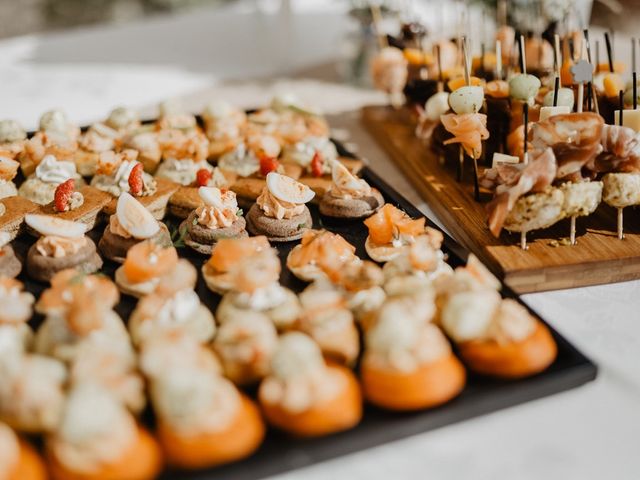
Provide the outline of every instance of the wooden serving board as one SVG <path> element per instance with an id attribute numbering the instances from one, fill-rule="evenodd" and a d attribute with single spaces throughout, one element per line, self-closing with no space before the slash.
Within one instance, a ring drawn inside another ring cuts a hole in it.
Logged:
<path id="1" fill-rule="evenodd" d="M 390 107 L 363 107 L 362 116 L 364 124 L 413 184 L 446 228 L 462 245 L 475 254 L 514 290 L 519 293 L 543 291 L 625 281 L 640 278 L 640 210 L 624 209 L 625 240 L 616 238 L 616 211 L 602 203 L 590 217 L 577 219 L 577 245 L 573 246 L 557 242 L 569 235 L 569 219 L 565 220 L 548 229 L 527 234 L 529 249 L 525 251 L 519 247 L 519 234 L 504 232 L 498 240 L 490 234 L 486 222 L 485 206 L 491 195 L 485 193 L 480 203 L 474 201 L 471 160 L 467 158 L 464 182 L 458 183 L 455 177 L 455 161 L 449 160 L 443 165 L 439 162 L 438 154 L 414 135 L 414 126 L 406 110 L 395 110 Z"/>

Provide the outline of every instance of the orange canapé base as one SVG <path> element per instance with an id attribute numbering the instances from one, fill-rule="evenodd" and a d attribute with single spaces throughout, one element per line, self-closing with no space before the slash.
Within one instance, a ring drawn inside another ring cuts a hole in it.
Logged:
<path id="1" fill-rule="evenodd" d="M 336 372 L 346 380 L 345 387 L 342 392 L 330 400 L 317 405 L 310 409 L 300 413 L 292 413 L 279 405 L 266 402 L 260 390 L 259 395 L 260 403 L 265 417 L 270 424 L 280 429 L 301 437 L 314 437 L 326 435 L 349 429 L 358 424 L 362 417 L 362 397 L 359 385 L 352 371 L 345 367 L 334 365 L 327 366 Z"/>
<path id="2" fill-rule="evenodd" d="M 167 462 L 174 466 L 189 469 L 195 469 L 215 466 L 239 460 L 248 457 L 259 447 L 263 440 L 266 429 L 258 408 L 247 396 L 241 395 L 241 408 L 235 420 L 223 431 L 212 433 L 205 433 L 187 437 L 178 434 L 169 426 L 160 422 L 158 426 L 158 436 L 166 456 Z"/>
<path id="3" fill-rule="evenodd" d="M 554 361 L 557 355 L 557 346 L 546 326 L 539 321 L 535 331 L 523 341 L 506 344 L 501 344 L 494 341 L 478 341 L 466 342 L 459 344 L 459 354 L 468 367 L 478 373 L 501 378 L 513 379 L 526 377 L 543 371 Z"/>
<path id="4" fill-rule="evenodd" d="M 105 465 L 99 470 L 91 473 L 75 472 L 70 470 L 59 462 L 50 450 L 48 456 L 49 472 L 53 480 L 150 480 L 157 477 L 163 468 L 162 454 L 159 444 L 149 432 L 140 426 L 138 440 L 132 448 L 116 463 Z"/>
<path id="5" fill-rule="evenodd" d="M 440 359 L 421 366 L 413 372 L 404 373 L 389 369 L 377 368 L 364 360 L 361 369 L 361 378 L 365 399 L 371 403 L 382 408 L 398 411 L 410 411 L 430 408 L 443 404 L 457 396 L 465 386 L 466 378 L 466 371 L 455 355 L 451 354 Z"/>
<path id="6" fill-rule="evenodd" d="M 8 480 L 47 480 L 47 475 L 46 468 L 43 461 L 40 456 L 30 444 L 22 439 L 19 440 L 20 452 L 18 462 L 14 469 L 8 476 Z"/>

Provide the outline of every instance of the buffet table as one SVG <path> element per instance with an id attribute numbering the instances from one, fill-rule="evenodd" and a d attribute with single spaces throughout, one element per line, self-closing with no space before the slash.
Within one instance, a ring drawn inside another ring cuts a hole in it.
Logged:
<path id="1" fill-rule="evenodd" d="M 199 111 L 210 98 L 222 97 L 245 108 L 266 103 L 275 92 L 291 92 L 328 112 L 335 136 L 369 162 L 375 171 L 434 220 L 428 208 L 360 124 L 359 108 L 366 104 L 385 102 L 381 95 L 330 81 L 336 77 L 334 64 L 340 40 L 350 26 L 344 13 L 330 13 L 329 7 L 283 15 L 254 11 L 253 1 L 217 10 L 200 10 L 173 17 L 159 17 L 146 22 L 11 39 L 0 42 L 1 116 L 19 119 L 28 129 L 35 127 L 39 113 L 50 107 L 62 107 L 78 124 L 102 118 L 114 103 L 139 107 L 145 116 L 153 116 L 158 100 L 180 96 L 191 110 Z M 531 403 L 277 477 L 314 479 L 327 478 L 506 478 L 533 479 L 546 478 L 619 479 L 636 478 L 640 469 L 640 367 L 640 281 L 527 295 L 523 299 L 600 366 L 598 380 L 581 388 Z"/>

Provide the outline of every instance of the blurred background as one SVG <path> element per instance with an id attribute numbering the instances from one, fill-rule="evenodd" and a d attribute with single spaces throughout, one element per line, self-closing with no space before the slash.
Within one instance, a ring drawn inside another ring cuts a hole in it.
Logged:
<path id="1" fill-rule="evenodd" d="M 230 101 L 246 108 L 265 103 L 274 91 L 291 90 L 308 99 L 321 98 L 320 107 L 329 114 L 355 110 L 358 105 L 386 100 L 365 87 L 371 86 L 367 66 L 378 48 L 371 17 L 370 0 L 0 0 L 0 75 L 4 83 L 0 93 L 0 109 L 32 129 L 40 112 L 60 106 L 80 123 L 93 121 L 115 104 L 126 104 L 142 110 L 147 116 L 156 113 L 151 106 L 165 98 L 182 96 L 187 106 L 197 112 L 211 95 L 224 95 Z M 554 21 L 565 31 L 580 30 L 590 24 L 600 37 L 603 29 L 615 31 L 616 58 L 628 59 L 629 37 L 636 35 L 633 25 L 639 13 L 638 0 L 507 0 L 508 21 L 522 31 L 538 36 Z M 478 56 L 483 42 L 490 46 L 495 33 L 497 0 L 372 0 L 382 8 L 381 31 L 396 35 L 404 22 L 419 22 L 425 26 L 431 38 L 454 37 L 471 33 L 471 52 Z"/>
<path id="2" fill-rule="evenodd" d="M 205 6 L 213 7 L 236 3 L 240 0 L 0 0 L 0 37 L 6 37 L 101 23 L 123 22 L 149 16 L 185 11 Z M 595 0 L 593 4 L 592 23 L 606 28 L 631 29 L 633 21 L 639 14 L 637 10 L 639 0 Z M 255 0 L 251 2 L 256 10 L 274 10 L 294 8 L 312 4 L 329 4 L 331 8 L 346 10 L 359 8 L 365 2 L 356 0 L 327 1 L 307 0 Z M 440 2 L 399 0 L 382 2 L 392 9 L 405 10 L 416 4 L 429 8 Z M 529 0 L 512 0 L 514 14 L 517 10 L 528 14 L 530 6 L 539 2 Z M 591 0 L 579 0 L 576 8 L 589 14 Z M 468 3 L 495 5 L 495 0 L 475 0 Z M 561 0 L 554 0 L 548 3 L 561 5 L 567 2 Z M 453 4 L 462 2 L 448 1 Z"/>

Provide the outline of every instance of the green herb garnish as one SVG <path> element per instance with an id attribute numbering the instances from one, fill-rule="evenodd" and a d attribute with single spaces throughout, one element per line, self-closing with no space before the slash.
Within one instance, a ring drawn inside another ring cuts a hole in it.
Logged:
<path id="1" fill-rule="evenodd" d="M 174 230 L 171 236 L 172 243 L 175 248 L 182 248 L 186 246 L 184 240 L 188 232 L 188 226 L 185 224 L 183 224 L 175 230 Z"/>

